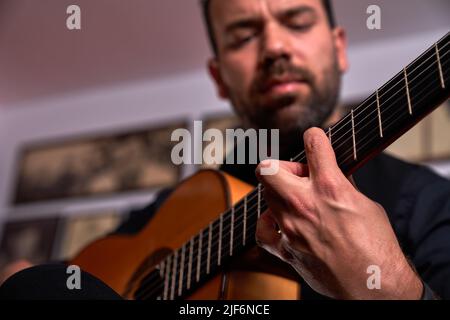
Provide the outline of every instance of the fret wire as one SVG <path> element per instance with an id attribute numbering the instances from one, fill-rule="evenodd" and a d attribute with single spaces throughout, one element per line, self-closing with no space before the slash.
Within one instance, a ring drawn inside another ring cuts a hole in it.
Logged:
<path id="1" fill-rule="evenodd" d="M 211 249 L 211 244 L 212 236 L 211 232 L 212 230 L 212 226 L 213 222 L 211 222 L 209 226 L 208 236 L 208 240 L 207 257 L 207 274 L 211 273 L 210 272 L 210 267 Z"/>
<path id="2" fill-rule="evenodd" d="M 442 68 L 441 64 L 439 50 L 438 45 L 436 42 L 435 44 L 436 55 L 437 59 L 439 72 L 441 84 L 442 88 L 445 89 L 445 83 L 443 75 Z"/>
<path id="3" fill-rule="evenodd" d="M 197 258 L 197 266 L 196 277 L 196 281 L 199 282 L 200 278 L 200 268 L 201 264 L 202 248 L 202 239 L 203 231 L 201 231 L 199 235 L 198 253 Z"/>
<path id="4" fill-rule="evenodd" d="M 331 146 L 332 144 L 332 138 L 331 127 L 329 127 L 328 132 L 328 136 Z"/>
<path id="5" fill-rule="evenodd" d="M 234 206 L 232 206 L 231 211 L 231 222 L 230 239 L 230 250 L 229 255 L 232 256 L 233 254 L 233 248 L 234 232 L 234 228 L 235 210 Z"/>
<path id="6" fill-rule="evenodd" d="M 163 300 L 168 300 L 168 296 L 170 277 L 170 273 L 172 256 L 170 255 L 168 258 L 166 270 L 166 273 L 164 281 Z"/>
<path id="7" fill-rule="evenodd" d="M 412 108 L 410 94 L 409 84 L 407 75 L 407 71 L 405 67 L 404 70 L 404 76 L 406 87 L 407 98 L 408 104 L 409 114 L 412 115 Z"/>
<path id="8" fill-rule="evenodd" d="M 175 284 L 177 276 L 177 270 L 178 265 L 177 264 L 178 255 L 178 251 L 179 250 L 175 251 L 173 267 L 172 275 L 172 279 L 170 296 L 170 300 L 174 300 L 175 290 Z"/>
<path id="9" fill-rule="evenodd" d="M 380 104 L 379 97 L 379 90 L 376 90 L 376 98 L 377 106 L 378 118 L 380 134 L 380 137 L 383 138 L 383 132 L 381 116 Z"/>
<path id="10" fill-rule="evenodd" d="M 163 260 L 159 266 L 158 267 L 160 280 L 161 278 L 164 282 L 165 280 L 164 276 L 165 270 L 165 263 Z M 158 293 L 157 300 L 162 300 L 162 296 L 159 294 Z M 135 297 L 137 299 L 138 299 L 136 294 Z M 139 287 L 139 291 L 141 288 L 142 287 Z M 164 286 L 163 289 L 164 291 Z"/>
<path id="11" fill-rule="evenodd" d="M 220 266 L 221 264 L 221 258 L 222 242 L 222 238 L 223 220 L 223 214 L 220 215 L 219 233 L 219 239 L 218 250 L 218 254 L 217 265 Z"/>
<path id="12" fill-rule="evenodd" d="M 259 183 L 257 187 L 257 216 L 259 220 L 260 216 L 261 211 L 260 213 L 261 194 L 261 184 Z"/>
<path id="13" fill-rule="evenodd" d="M 193 254 L 193 248 L 194 242 L 193 244 L 194 238 L 191 238 L 189 246 L 189 253 L 188 270 L 187 287 L 188 291 L 190 289 L 191 283 L 192 268 Z"/>
<path id="14" fill-rule="evenodd" d="M 162 261 L 158 268 L 160 277 L 162 278 L 164 275 L 164 271 L 165 263 L 166 262 Z"/>
<path id="15" fill-rule="evenodd" d="M 245 196 L 244 199 L 244 210 L 243 227 L 243 246 L 245 246 L 246 240 L 246 236 L 247 218 L 247 196 Z"/>
<path id="16" fill-rule="evenodd" d="M 184 272 L 185 260 L 185 254 L 186 248 L 184 244 L 182 247 L 182 251 L 180 265 L 180 272 L 178 288 L 178 296 L 181 296 L 183 287 Z"/>
<path id="17" fill-rule="evenodd" d="M 356 144 L 355 131 L 355 126 L 354 119 L 353 108 L 351 111 L 352 130 L 353 150 L 354 155 L 354 159 L 356 162 L 357 158 Z"/>

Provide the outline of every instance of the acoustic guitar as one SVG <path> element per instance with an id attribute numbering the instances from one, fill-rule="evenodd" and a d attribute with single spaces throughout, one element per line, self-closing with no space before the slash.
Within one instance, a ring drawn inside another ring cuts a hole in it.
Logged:
<path id="1" fill-rule="evenodd" d="M 207 170 L 199 172 L 183 182 L 176 188 L 141 232 L 131 236 L 109 236 L 94 242 L 85 248 L 70 262 L 101 279 L 126 299 L 170 300 L 176 299 L 300 299 L 299 276 L 287 265 L 274 259 L 269 259 L 257 249 L 255 241 L 256 223 L 260 215 L 268 207 L 261 196 L 263 188 L 260 184 L 255 188 L 219 171 Z M 371 159 L 449 98 L 450 76 L 449 32 L 437 42 L 338 122 L 328 129 L 327 133 L 336 155 L 338 163 L 344 174 L 349 175 Z M 290 161 L 306 162 L 304 149 Z"/>

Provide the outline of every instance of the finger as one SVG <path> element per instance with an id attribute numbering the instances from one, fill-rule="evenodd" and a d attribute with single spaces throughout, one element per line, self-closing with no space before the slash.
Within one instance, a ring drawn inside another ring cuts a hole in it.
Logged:
<path id="1" fill-rule="evenodd" d="M 259 246 L 265 249 L 271 253 L 277 255 L 276 249 L 281 238 L 280 235 L 278 225 L 269 208 L 261 215 L 257 222 L 256 233 L 256 241 Z"/>
<path id="2" fill-rule="evenodd" d="M 338 174 L 343 175 L 339 167 L 338 167 L 335 154 L 329 140 L 325 134 L 324 131 L 318 128 L 310 128 L 304 134 L 304 141 L 307 160 L 309 169 L 309 173 L 312 180 L 319 176 L 332 176 Z"/>
<path id="3" fill-rule="evenodd" d="M 256 230 L 256 241 L 258 245 L 270 253 L 285 261 L 287 261 L 292 258 L 291 254 L 285 250 L 281 242 L 282 238 L 282 234 L 279 229 L 276 219 L 272 214 L 271 210 L 269 209 L 262 214 L 258 220 Z"/>
<path id="4" fill-rule="evenodd" d="M 262 169 L 263 168 L 273 167 L 277 166 L 279 169 L 292 174 L 300 177 L 304 177 L 308 176 L 309 173 L 308 166 L 305 164 L 297 162 L 282 161 L 278 160 L 268 159 L 260 162 L 261 163 L 257 166 L 256 173 L 257 177 L 264 176 Z M 275 165 L 271 164 L 273 163 L 278 163 Z"/>
<path id="5" fill-rule="evenodd" d="M 267 188 L 280 195 L 286 194 L 286 192 L 290 190 L 290 192 L 301 187 L 301 178 L 308 174 L 307 170 L 305 165 L 298 163 L 274 160 L 263 160 L 258 166 L 256 170 L 256 176 L 261 183 Z M 262 170 L 264 167 L 273 166 L 271 162 L 278 162 L 279 169 L 277 173 L 273 175 L 266 175 L 262 174 Z"/>

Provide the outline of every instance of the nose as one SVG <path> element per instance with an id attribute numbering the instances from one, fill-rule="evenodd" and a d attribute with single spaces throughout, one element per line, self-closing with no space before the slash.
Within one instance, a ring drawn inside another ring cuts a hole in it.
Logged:
<path id="1" fill-rule="evenodd" d="M 289 40 L 282 29 L 282 27 L 273 22 L 266 25 L 264 29 L 263 34 L 261 45 L 260 63 L 263 65 L 269 65 L 280 58 L 289 59 L 291 58 L 291 54 L 289 48 Z"/>

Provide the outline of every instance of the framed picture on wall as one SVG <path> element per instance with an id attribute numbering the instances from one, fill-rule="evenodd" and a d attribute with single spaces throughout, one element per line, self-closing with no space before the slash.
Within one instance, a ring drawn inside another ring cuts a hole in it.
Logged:
<path id="1" fill-rule="evenodd" d="M 171 149 L 177 142 L 171 142 L 171 133 L 178 128 L 186 128 L 186 123 L 180 121 L 160 127 L 140 130 L 134 129 L 124 133 L 67 140 L 56 142 L 46 142 L 25 146 L 19 155 L 17 181 L 13 203 L 19 204 L 77 197 L 89 197 L 103 195 L 111 195 L 123 192 L 158 188 L 175 184 L 178 180 L 180 175 L 180 167 L 173 164 L 171 160 Z"/>
<path id="2" fill-rule="evenodd" d="M 430 114 L 413 128 L 401 137 L 388 148 L 387 152 L 405 160 L 420 163 L 439 161 L 446 161 L 450 160 L 450 143 L 448 137 L 450 137 L 450 103 L 446 102 Z"/>
<path id="3" fill-rule="evenodd" d="M 54 244 L 57 236 L 57 230 L 60 219 L 55 217 L 13 222 L 9 222 L 5 224 L 2 234 L 2 240 L 0 246 L 0 269 L 7 264 L 16 261 L 25 259 L 35 264 L 44 263 L 50 261 L 53 257 Z"/>
<path id="4" fill-rule="evenodd" d="M 58 259 L 65 260 L 71 259 L 85 247 L 94 241 L 107 235 L 115 230 L 121 222 L 124 217 L 119 213 L 114 211 L 91 214 L 84 213 L 82 214 L 67 218 L 61 225 L 60 234 L 60 240 L 57 245 L 56 254 Z"/>

